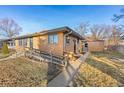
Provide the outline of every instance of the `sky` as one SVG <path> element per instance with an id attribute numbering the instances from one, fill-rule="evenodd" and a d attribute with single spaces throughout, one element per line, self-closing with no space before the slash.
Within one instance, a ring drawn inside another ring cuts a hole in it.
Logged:
<path id="1" fill-rule="evenodd" d="M 24 34 L 38 32 L 44 30 L 60 27 L 65 26 L 67 26 L 73 29 L 77 27 L 80 23 L 85 22 L 89 22 L 90 25 L 97 24 L 116 24 L 110 19 L 112 19 L 114 14 L 119 14 L 121 8 L 124 8 L 124 6 L 104 6 L 98 5 L 94 6 L 90 5 L 81 5 L 83 6 L 75 5 L 69 6 L 69 5 L 64 6 L 60 5 L 56 6 L 52 5 L 50 6 L 46 5 L 46 6 L 41 5 L 41 6 L 36 5 L 36 6 L 31 5 L 27 6 L 29 5 L 25 6 L 0 6 L 0 19 L 5 18 L 9 18 L 13 19 L 21 26 L 23 30 L 21 33 L 22 35 Z"/>

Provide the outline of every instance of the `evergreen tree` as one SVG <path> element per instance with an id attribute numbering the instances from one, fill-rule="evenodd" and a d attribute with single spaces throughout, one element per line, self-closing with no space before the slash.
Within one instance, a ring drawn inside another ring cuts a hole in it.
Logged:
<path id="1" fill-rule="evenodd" d="M 6 42 L 3 42 L 2 51 L 3 54 L 8 54 L 9 52 L 8 47 Z"/>

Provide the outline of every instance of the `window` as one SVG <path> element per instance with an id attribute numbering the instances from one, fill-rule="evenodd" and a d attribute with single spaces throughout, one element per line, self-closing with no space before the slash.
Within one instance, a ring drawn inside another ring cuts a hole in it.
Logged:
<path id="1" fill-rule="evenodd" d="M 33 38 L 29 38 L 30 42 L 30 48 L 33 48 Z"/>
<path id="2" fill-rule="evenodd" d="M 10 46 L 13 46 L 13 44 L 14 43 L 10 42 Z"/>
<path id="3" fill-rule="evenodd" d="M 19 42 L 19 46 L 21 46 L 26 47 L 27 45 L 27 39 L 22 39 L 18 40 Z"/>
<path id="4" fill-rule="evenodd" d="M 66 38 L 66 43 L 70 43 L 70 39 L 68 35 Z"/>
<path id="5" fill-rule="evenodd" d="M 22 46 L 23 44 L 22 39 L 18 40 L 19 42 L 19 46 Z"/>
<path id="6" fill-rule="evenodd" d="M 27 45 L 27 39 L 23 39 L 23 46 L 26 47 Z"/>
<path id="7" fill-rule="evenodd" d="M 8 41 L 8 46 L 15 46 L 15 41 Z"/>
<path id="8" fill-rule="evenodd" d="M 53 35 L 48 35 L 48 43 L 53 43 Z"/>
<path id="9" fill-rule="evenodd" d="M 53 36 L 53 41 L 54 43 L 58 43 L 58 35 L 57 34 Z"/>
<path id="10" fill-rule="evenodd" d="M 85 47 L 88 47 L 88 43 L 85 43 Z"/>
<path id="11" fill-rule="evenodd" d="M 10 42 L 8 42 L 8 46 L 10 46 Z"/>
<path id="12" fill-rule="evenodd" d="M 58 35 L 56 34 L 50 34 L 52 35 L 48 35 L 48 43 L 54 43 L 54 44 L 58 43 Z"/>

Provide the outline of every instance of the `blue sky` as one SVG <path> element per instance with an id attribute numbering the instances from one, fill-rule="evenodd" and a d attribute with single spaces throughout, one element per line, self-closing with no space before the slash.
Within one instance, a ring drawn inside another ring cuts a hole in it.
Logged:
<path id="1" fill-rule="evenodd" d="M 23 31 L 21 34 L 33 33 L 36 32 L 48 29 L 64 26 L 68 26 L 72 28 L 72 29 L 76 27 L 76 26 L 82 22 L 87 22 L 88 20 L 90 24 L 115 24 L 111 19 L 113 16 L 113 14 L 117 14 L 120 13 L 120 9 L 123 8 L 124 8 L 124 6 L 93 6 L 89 5 L 81 6 L 45 6 L 33 6 L 29 5 L 31 6 L 0 6 L 0 18 L 11 18 L 15 20 L 23 29 Z"/>

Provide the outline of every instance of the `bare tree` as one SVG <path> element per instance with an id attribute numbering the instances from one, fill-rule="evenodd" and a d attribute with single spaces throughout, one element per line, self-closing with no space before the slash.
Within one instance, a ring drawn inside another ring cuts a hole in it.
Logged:
<path id="1" fill-rule="evenodd" d="M 114 14 L 114 16 L 112 20 L 115 22 L 117 22 L 122 19 L 123 19 L 124 22 L 124 9 L 123 7 L 120 11 L 120 14 L 116 15 L 118 14 Z M 122 23 L 120 23 L 117 28 L 120 32 L 121 34 L 119 35 L 123 36 L 124 34 L 124 24 Z"/>
<path id="2" fill-rule="evenodd" d="M 119 28 L 118 30 L 118 26 L 114 25 L 107 25 L 103 24 L 105 25 L 93 25 L 91 28 L 91 37 L 89 37 L 93 40 L 105 40 L 105 45 L 107 46 L 112 45 L 117 46 L 119 44 L 122 32 L 121 32 Z"/>
<path id="3" fill-rule="evenodd" d="M 22 29 L 13 19 L 5 18 L 3 19 L 1 19 L 0 22 L 0 35 L 5 36 L 3 37 L 11 38 L 17 35 L 19 35 L 19 34 L 22 30 Z"/>
<path id="4" fill-rule="evenodd" d="M 79 33 L 84 37 L 85 37 L 88 31 L 89 27 L 89 22 L 83 22 L 81 23 L 80 23 L 78 27 L 75 28 L 75 30 Z"/>
<path id="5" fill-rule="evenodd" d="M 119 28 L 118 30 L 118 26 L 113 25 L 111 28 L 111 34 L 110 38 L 113 44 L 114 45 L 118 45 L 120 41 L 121 36 L 123 33 Z"/>
<path id="6" fill-rule="evenodd" d="M 116 22 L 120 20 L 120 19 L 124 19 L 124 9 L 123 7 L 120 11 L 120 14 L 117 15 L 117 14 L 112 15 L 114 16 L 112 20 Z"/>
<path id="7" fill-rule="evenodd" d="M 104 31 L 105 35 L 104 33 L 105 37 L 104 40 L 106 41 L 107 45 L 107 46 L 112 45 L 117 46 L 119 44 L 122 32 L 121 32 L 119 28 L 118 30 L 118 26 L 114 25 L 108 25 L 105 29 Z"/>
<path id="8" fill-rule="evenodd" d="M 96 24 L 98 25 L 94 25 L 90 28 L 91 34 L 91 39 L 94 40 L 102 40 L 106 38 L 106 25 L 100 25 Z"/>

